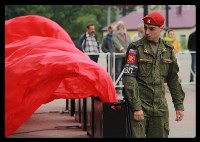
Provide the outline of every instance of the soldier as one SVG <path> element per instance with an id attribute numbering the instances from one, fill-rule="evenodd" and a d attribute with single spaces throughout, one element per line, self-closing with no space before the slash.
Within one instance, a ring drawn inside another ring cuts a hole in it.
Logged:
<path id="1" fill-rule="evenodd" d="M 169 44 L 161 38 L 161 33 L 164 28 L 163 24 L 165 19 L 162 15 L 157 12 L 152 12 L 144 17 L 143 19 L 145 31 L 145 36 L 141 39 L 135 42 L 132 42 L 129 46 L 126 53 L 126 63 L 124 69 L 123 82 L 128 100 L 129 105 L 130 109 L 130 113 L 132 130 L 132 137 L 137 138 L 141 137 L 154 138 L 167 138 L 169 134 L 169 115 L 167 102 L 165 96 L 165 92 L 164 81 L 166 80 L 167 84 L 169 88 L 172 99 L 176 113 L 176 121 L 182 121 L 184 114 L 184 107 L 183 103 L 185 96 L 185 94 L 178 80 L 179 78 L 178 74 L 179 70 L 176 57 L 173 52 L 173 46 Z"/>

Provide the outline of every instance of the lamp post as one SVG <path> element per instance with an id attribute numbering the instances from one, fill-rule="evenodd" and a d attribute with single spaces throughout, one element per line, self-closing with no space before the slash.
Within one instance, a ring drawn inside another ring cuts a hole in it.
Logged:
<path id="1" fill-rule="evenodd" d="M 107 15 L 107 26 L 109 26 L 111 22 L 110 23 L 111 19 L 110 21 L 111 13 L 111 8 L 112 7 L 108 6 Z"/>

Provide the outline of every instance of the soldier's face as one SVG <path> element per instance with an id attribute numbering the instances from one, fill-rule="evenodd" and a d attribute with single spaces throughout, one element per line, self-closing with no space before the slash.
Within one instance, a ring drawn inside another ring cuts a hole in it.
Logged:
<path id="1" fill-rule="evenodd" d="M 155 42 L 157 42 L 161 35 L 162 29 L 163 31 L 163 26 L 158 26 L 152 25 L 144 24 L 145 34 L 146 38 L 150 41 Z"/>

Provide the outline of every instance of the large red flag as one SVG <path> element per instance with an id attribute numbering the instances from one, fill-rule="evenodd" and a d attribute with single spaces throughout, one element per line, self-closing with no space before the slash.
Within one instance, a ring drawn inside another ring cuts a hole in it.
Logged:
<path id="1" fill-rule="evenodd" d="M 103 67 L 89 59 L 86 55 L 77 49 L 66 31 L 53 21 L 45 17 L 34 15 L 28 15 L 14 18 L 6 21 L 5 24 L 5 99 L 5 135 L 8 136 L 18 129 L 32 114 L 37 109 L 43 104 L 54 100 L 55 99 L 65 98 L 69 99 L 90 97 L 91 96 L 99 96 L 103 102 L 117 102 L 117 98 L 114 86 L 113 87 L 112 79 Z"/>

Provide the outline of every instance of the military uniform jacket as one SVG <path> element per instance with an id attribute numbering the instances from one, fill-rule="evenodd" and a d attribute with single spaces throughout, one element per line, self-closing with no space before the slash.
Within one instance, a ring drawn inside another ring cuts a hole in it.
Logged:
<path id="1" fill-rule="evenodd" d="M 178 75 L 179 69 L 176 58 L 173 52 L 173 47 L 166 42 L 159 38 L 159 43 L 158 48 L 157 55 L 155 55 L 149 43 L 145 37 L 135 42 L 132 42 L 129 46 L 126 55 L 126 64 L 124 68 L 123 82 L 129 102 L 132 111 L 139 110 L 143 110 L 145 114 L 150 115 L 156 116 L 160 116 L 165 115 L 168 111 L 168 107 L 167 102 L 165 96 L 165 89 L 164 82 L 166 81 L 170 91 L 172 97 L 172 101 L 176 110 L 181 109 L 179 110 L 184 110 L 183 102 L 185 95 L 182 89 L 181 85 L 178 80 Z"/>

